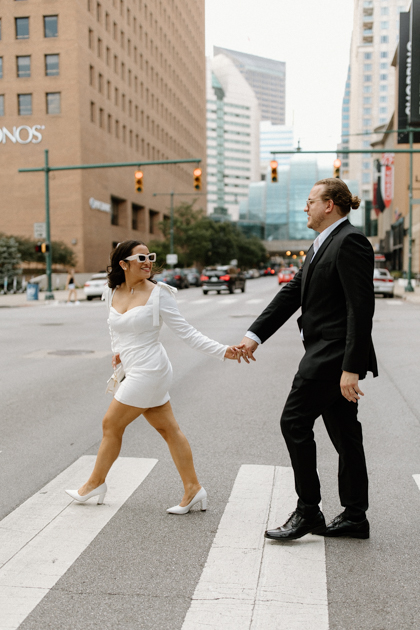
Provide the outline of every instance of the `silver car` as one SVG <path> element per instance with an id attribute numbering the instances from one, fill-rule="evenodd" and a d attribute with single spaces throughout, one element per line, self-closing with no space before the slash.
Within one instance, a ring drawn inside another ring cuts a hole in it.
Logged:
<path id="1" fill-rule="evenodd" d="M 374 269 L 373 283 L 374 285 L 374 293 L 393 298 L 394 296 L 394 280 L 390 273 L 387 269 Z"/>

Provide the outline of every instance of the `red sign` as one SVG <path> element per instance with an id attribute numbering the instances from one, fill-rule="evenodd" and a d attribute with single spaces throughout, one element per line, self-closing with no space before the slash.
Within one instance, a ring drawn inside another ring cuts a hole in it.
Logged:
<path id="1" fill-rule="evenodd" d="M 390 205 L 393 199 L 394 177 L 394 154 L 390 153 L 386 153 L 382 155 L 381 191 L 384 203 L 387 209 Z"/>

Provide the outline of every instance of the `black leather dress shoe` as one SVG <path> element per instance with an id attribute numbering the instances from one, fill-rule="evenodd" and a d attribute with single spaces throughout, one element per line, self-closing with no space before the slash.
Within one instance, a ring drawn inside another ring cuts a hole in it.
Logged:
<path id="1" fill-rule="evenodd" d="M 360 522 L 355 522 L 348 519 L 343 513 L 334 518 L 332 522 L 328 524 L 325 531 L 321 535 L 328 537 L 350 537 L 362 539 L 368 539 L 370 534 L 370 528 L 368 520 L 366 518 Z"/>
<path id="2" fill-rule="evenodd" d="M 320 510 L 315 516 L 309 518 L 302 516 L 299 512 L 294 511 L 284 525 L 274 530 L 267 530 L 265 533 L 265 538 L 281 541 L 295 540 L 309 533 L 314 533 L 322 534 L 325 530 L 326 526 L 324 516 Z"/>

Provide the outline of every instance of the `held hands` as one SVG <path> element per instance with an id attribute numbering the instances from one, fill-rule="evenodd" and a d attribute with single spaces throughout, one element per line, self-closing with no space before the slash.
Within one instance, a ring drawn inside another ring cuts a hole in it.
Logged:
<path id="1" fill-rule="evenodd" d="M 112 357 L 112 366 L 114 369 L 118 366 L 117 365 L 121 363 L 120 355 L 118 354 L 117 354 Z"/>
<path id="2" fill-rule="evenodd" d="M 243 349 L 241 345 L 237 346 L 232 346 L 228 347 L 225 353 L 224 357 L 227 359 L 236 360 L 240 363 L 240 360 L 243 355 Z"/>
<path id="3" fill-rule="evenodd" d="M 237 347 L 241 352 L 240 357 L 239 355 L 238 362 L 240 363 L 242 357 L 246 363 L 250 363 L 249 359 L 253 361 L 257 361 L 253 355 L 259 344 L 255 341 L 245 336 L 241 342 Z"/>
<path id="4" fill-rule="evenodd" d="M 341 393 L 348 401 L 353 402 L 357 402 L 360 398 L 359 394 L 364 397 L 364 393 L 360 389 L 358 385 L 359 374 L 343 371 L 340 383 Z"/>

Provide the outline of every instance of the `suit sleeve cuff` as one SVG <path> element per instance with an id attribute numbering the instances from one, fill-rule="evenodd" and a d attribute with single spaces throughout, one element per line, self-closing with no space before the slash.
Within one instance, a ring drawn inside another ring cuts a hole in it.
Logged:
<path id="1" fill-rule="evenodd" d="M 250 331 L 247 331 L 245 335 L 247 337 L 253 340 L 259 344 L 260 345 L 262 344 L 261 340 L 257 335 Z"/>

